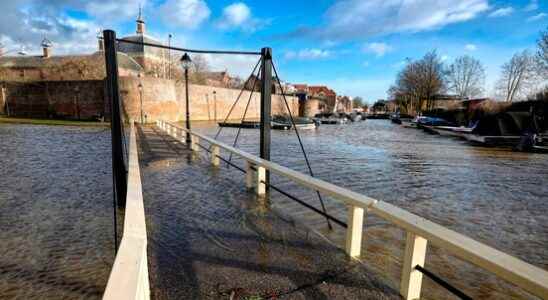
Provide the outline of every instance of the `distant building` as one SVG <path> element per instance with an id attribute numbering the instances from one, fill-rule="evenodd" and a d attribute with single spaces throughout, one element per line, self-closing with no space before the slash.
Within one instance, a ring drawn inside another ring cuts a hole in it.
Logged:
<path id="1" fill-rule="evenodd" d="M 233 81 L 233 78 L 229 75 L 227 71 L 222 71 L 218 72 L 203 72 L 201 75 L 204 77 L 205 85 L 228 88 L 231 86 L 231 82 Z"/>
<path id="2" fill-rule="evenodd" d="M 326 86 L 309 86 L 305 84 L 294 84 L 287 90 L 293 90 L 292 95 L 296 96 L 299 100 L 299 116 L 314 117 L 316 114 L 333 112 L 337 102 L 336 111 L 351 112 L 351 99 L 347 97 L 343 98 L 337 98 L 337 94 L 331 89 Z M 336 99 L 340 99 L 342 103 L 338 103 Z"/>
<path id="3" fill-rule="evenodd" d="M 172 70 L 177 69 L 178 61 L 172 61 L 169 51 L 166 49 L 130 43 L 119 42 L 118 47 L 118 51 L 126 54 L 132 58 L 142 66 L 146 75 L 161 78 L 168 78 L 170 74 L 170 67 Z M 141 9 L 139 9 L 139 14 L 136 23 L 137 27 L 135 35 L 128 36 L 121 38 L 124 40 L 140 43 L 145 43 L 163 45 L 165 44 L 156 39 L 147 35 L 145 29 L 145 23 L 142 17 Z"/>
<path id="4" fill-rule="evenodd" d="M 350 97 L 346 96 L 337 96 L 337 100 L 336 103 L 337 107 L 335 109 L 336 112 L 341 112 L 348 113 L 352 112 L 352 100 Z"/>

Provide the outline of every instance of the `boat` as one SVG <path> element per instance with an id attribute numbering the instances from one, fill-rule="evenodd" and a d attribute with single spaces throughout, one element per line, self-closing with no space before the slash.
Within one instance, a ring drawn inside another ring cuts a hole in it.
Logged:
<path id="1" fill-rule="evenodd" d="M 429 125 L 425 126 L 425 127 L 434 132 L 440 135 L 445 136 L 449 136 L 462 138 L 466 137 L 464 135 L 472 132 L 474 128 L 461 126 L 462 127 L 446 126 L 427 126 Z"/>
<path id="2" fill-rule="evenodd" d="M 451 126 L 452 124 L 448 122 L 443 119 L 439 118 L 424 116 L 418 116 L 411 120 L 407 119 L 405 120 L 401 120 L 401 124 L 403 127 L 412 128 L 424 128 L 424 126 Z"/>
<path id="3" fill-rule="evenodd" d="M 251 129 L 256 128 L 260 128 L 260 122 L 256 121 L 243 121 L 239 123 L 235 122 L 220 122 L 217 124 L 221 127 L 241 128 Z"/>
<path id="4" fill-rule="evenodd" d="M 306 130 L 315 129 L 319 127 L 320 123 L 312 119 L 304 117 L 293 117 L 294 126 L 298 129 Z M 286 116 L 278 115 L 272 118 L 271 125 L 272 129 L 284 130 L 288 130 L 294 127 L 290 118 Z"/>
<path id="5" fill-rule="evenodd" d="M 373 114 L 369 114 L 367 117 L 367 119 L 390 119 L 390 114 L 386 113 L 375 113 Z"/>
<path id="6" fill-rule="evenodd" d="M 271 123 L 271 128 L 277 130 L 288 130 L 293 128 L 293 126 L 290 117 L 280 116 L 273 116 Z M 248 129 L 256 129 L 260 128 L 260 121 L 243 121 L 241 122 L 220 122 L 217 124 L 221 127 L 243 128 Z M 294 117 L 295 128 L 304 130 L 311 129 L 316 129 L 320 124 L 309 118 Z"/>
<path id="7" fill-rule="evenodd" d="M 412 121 L 413 119 L 413 117 L 412 116 L 398 113 L 395 113 L 390 115 L 390 119 L 392 123 L 402 125 L 404 121 L 408 123 Z"/>
<path id="8" fill-rule="evenodd" d="M 330 125 L 337 124 L 345 124 L 349 121 L 347 117 L 346 116 L 342 116 L 338 114 L 330 113 L 323 113 L 319 114 L 316 114 L 313 120 L 321 124 L 326 124 Z"/>

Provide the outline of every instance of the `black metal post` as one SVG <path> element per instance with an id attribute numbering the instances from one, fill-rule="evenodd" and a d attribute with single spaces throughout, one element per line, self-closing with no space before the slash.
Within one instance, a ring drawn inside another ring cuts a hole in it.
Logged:
<path id="1" fill-rule="evenodd" d="M 260 117 L 260 157 L 266 160 L 270 160 L 271 128 L 271 100 L 272 78 L 272 48 L 262 48 L 261 53 L 262 58 L 261 75 L 261 88 Z M 269 171 L 267 169 L 265 176 L 265 182 L 268 190 L 269 189 L 270 179 Z"/>
<path id="2" fill-rule="evenodd" d="M 115 32 L 111 30 L 106 30 L 103 32 L 105 52 L 106 72 L 106 81 L 107 93 L 111 106 L 111 130 L 112 152 L 112 164 L 116 198 L 116 204 L 119 206 L 125 206 L 125 200 L 127 188 L 127 172 L 123 155 L 122 127 L 121 110 L 118 81 L 118 68 L 117 61 L 116 38 Z"/>
<path id="3" fill-rule="evenodd" d="M 140 120 L 141 124 L 144 124 L 143 106 L 143 96 L 142 85 L 139 89 L 140 99 Z"/>
<path id="4" fill-rule="evenodd" d="M 190 145 L 191 141 L 190 133 L 189 132 L 191 129 L 190 120 L 189 101 L 188 79 L 188 68 L 185 68 L 185 82 L 186 110 L 186 129 L 188 130 L 186 133 L 186 141 L 187 145 Z"/>

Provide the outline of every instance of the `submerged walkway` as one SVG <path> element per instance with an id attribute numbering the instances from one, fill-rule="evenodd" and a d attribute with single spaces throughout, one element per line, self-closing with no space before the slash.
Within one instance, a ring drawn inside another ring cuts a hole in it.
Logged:
<path id="1" fill-rule="evenodd" d="M 223 164 L 220 169 L 212 168 L 205 154 L 195 155 L 183 145 L 154 127 L 137 128 L 148 237 L 149 269 L 151 289 L 151 296 L 155 299 L 262 299 L 401 299 L 398 292 L 379 280 L 374 271 L 357 262 L 350 261 L 344 251 L 333 246 L 316 234 L 261 205 L 254 194 L 245 190 L 244 175 Z"/>

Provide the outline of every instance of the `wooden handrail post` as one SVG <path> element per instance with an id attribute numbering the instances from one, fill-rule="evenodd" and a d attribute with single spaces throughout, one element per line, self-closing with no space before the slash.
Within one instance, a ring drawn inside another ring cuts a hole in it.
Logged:
<path id="1" fill-rule="evenodd" d="M 199 145 L 198 147 L 199 142 L 199 138 L 197 136 L 193 135 L 191 137 L 191 150 L 195 152 L 198 152 L 199 150 Z"/>
<path id="2" fill-rule="evenodd" d="M 414 234 L 414 233 L 407 231 L 406 242 L 403 266 L 400 289 L 400 293 L 403 298 L 407 300 L 415 299 L 419 299 L 420 297 L 422 281 L 422 273 L 415 269 L 415 265 L 424 266 L 427 244 L 427 240 L 420 236 Z"/>
<path id="3" fill-rule="evenodd" d="M 220 148 L 216 145 L 212 145 L 211 150 L 211 162 L 213 166 L 218 167 L 220 164 L 220 157 L 219 159 L 220 153 Z"/>
<path id="4" fill-rule="evenodd" d="M 184 130 L 183 130 L 179 128 L 180 136 L 180 137 L 179 141 L 184 144 L 186 144 L 186 135 L 184 134 Z"/>
<path id="5" fill-rule="evenodd" d="M 266 169 L 263 167 L 257 166 L 256 177 L 256 194 L 259 196 L 264 196 L 266 192 L 266 186 L 265 182 L 266 178 Z"/>
<path id="6" fill-rule="evenodd" d="M 346 234 L 346 251 L 348 255 L 352 258 L 359 258 L 361 252 L 362 240 L 362 236 L 364 217 L 364 209 L 360 207 L 349 205 L 348 208 L 348 226 Z"/>
<path id="7" fill-rule="evenodd" d="M 247 160 L 245 165 L 246 175 L 245 180 L 246 184 L 246 188 L 248 189 L 252 189 L 254 186 L 254 184 L 255 170 L 253 169 L 254 165 L 248 161 Z"/>

